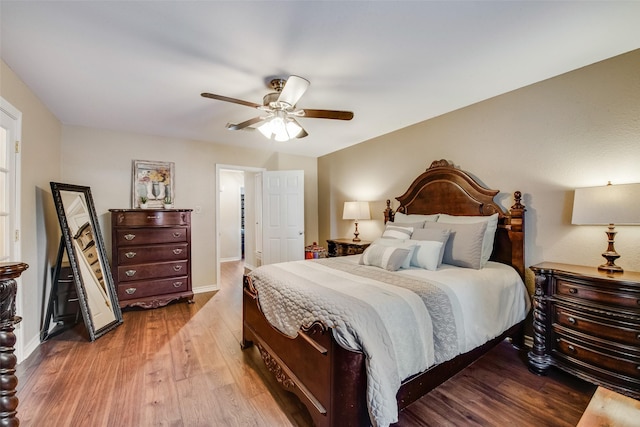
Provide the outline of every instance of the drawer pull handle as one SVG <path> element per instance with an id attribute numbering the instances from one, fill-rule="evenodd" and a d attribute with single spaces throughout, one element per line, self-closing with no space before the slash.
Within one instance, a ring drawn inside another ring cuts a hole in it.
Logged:
<path id="1" fill-rule="evenodd" d="M 640 333 L 637 334 L 637 339 L 640 340 Z"/>
<path id="2" fill-rule="evenodd" d="M 129 241 L 133 240 L 135 237 L 135 235 L 133 234 L 128 234 L 124 235 L 124 238 Z"/>
<path id="3" fill-rule="evenodd" d="M 179 281 L 176 282 L 174 282 L 173 285 L 175 288 L 178 288 L 182 286 L 183 282 Z"/>
<path id="4" fill-rule="evenodd" d="M 183 250 L 178 248 L 179 249 L 173 249 L 173 253 L 177 255 L 182 253 Z"/>
<path id="5" fill-rule="evenodd" d="M 182 269 L 182 265 L 177 265 L 173 266 L 174 271 L 180 271 Z"/>
<path id="6" fill-rule="evenodd" d="M 147 215 L 147 219 L 158 219 L 161 217 L 158 215 Z"/>
<path id="7" fill-rule="evenodd" d="M 128 288 L 124 291 L 128 294 L 131 295 L 135 293 L 137 289 L 138 288 Z"/>
<path id="8" fill-rule="evenodd" d="M 571 317 L 568 317 L 568 322 L 572 324 L 575 324 L 576 322 L 575 318 Z"/>
<path id="9" fill-rule="evenodd" d="M 136 270 L 128 270 L 124 273 L 129 277 L 133 277 L 136 274 Z"/>
<path id="10" fill-rule="evenodd" d="M 573 294 L 577 294 L 578 292 L 579 291 L 575 288 L 570 288 L 569 291 L 569 293 Z"/>
<path id="11" fill-rule="evenodd" d="M 174 232 L 173 235 L 173 237 L 177 237 L 176 238 L 181 236 L 182 233 L 180 232 Z"/>
<path id="12" fill-rule="evenodd" d="M 130 259 L 135 257 L 136 256 L 136 252 L 128 252 L 124 254 L 126 255 L 125 256 Z"/>
<path id="13" fill-rule="evenodd" d="M 572 345 L 568 345 L 568 350 L 573 353 L 576 353 L 576 350 L 574 346 Z"/>

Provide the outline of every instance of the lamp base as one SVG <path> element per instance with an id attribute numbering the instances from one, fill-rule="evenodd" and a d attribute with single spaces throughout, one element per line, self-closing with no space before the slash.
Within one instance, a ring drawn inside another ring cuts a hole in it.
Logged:
<path id="1" fill-rule="evenodd" d="M 358 222 L 356 219 L 355 223 L 355 227 L 354 238 L 351 240 L 354 242 L 359 242 L 362 240 L 357 236 L 359 236 L 358 227 Z"/>
<path id="2" fill-rule="evenodd" d="M 609 224 L 608 229 L 606 232 L 608 239 L 608 246 L 606 251 L 602 255 L 607 261 L 607 263 L 599 266 L 598 269 L 600 271 L 605 271 L 611 273 L 622 273 L 623 271 L 622 267 L 615 265 L 615 260 L 621 256 L 615 251 L 614 245 L 614 241 L 616 233 L 615 231 L 614 224 Z"/>
<path id="3" fill-rule="evenodd" d="M 598 266 L 598 270 L 601 271 L 605 271 L 611 273 L 622 273 L 624 272 L 623 268 L 614 264 L 612 265 L 607 264 L 603 264 L 603 265 Z"/>

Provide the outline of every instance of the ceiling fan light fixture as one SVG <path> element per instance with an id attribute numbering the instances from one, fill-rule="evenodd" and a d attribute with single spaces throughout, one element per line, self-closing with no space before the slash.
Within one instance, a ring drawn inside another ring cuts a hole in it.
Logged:
<path id="1" fill-rule="evenodd" d="M 286 114 L 282 111 L 277 111 L 275 116 L 265 121 L 265 122 L 257 128 L 266 138 L 273 139 L 279 142 L 285 142 L 296 137 L 301 133 L 302 129 L 293 119 L 286 117 Z"/>

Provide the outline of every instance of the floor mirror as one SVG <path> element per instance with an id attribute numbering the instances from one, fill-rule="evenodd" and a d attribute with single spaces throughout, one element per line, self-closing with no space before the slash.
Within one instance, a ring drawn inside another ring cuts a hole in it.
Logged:
<path id="1" fill-rule="evenodd" d="M 62 233 L 61 244 L 66 250 L 69 265 L 71 269 L 76 288 L 79 307 L 91 341 L 93 341 L 122 323 L 122 316 L 99 225 L 90 188 L 83 186 L 51 182 L 52 193 Z"/>

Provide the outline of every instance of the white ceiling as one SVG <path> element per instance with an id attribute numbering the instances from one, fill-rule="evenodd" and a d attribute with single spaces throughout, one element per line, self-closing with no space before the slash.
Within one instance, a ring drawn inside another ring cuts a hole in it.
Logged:
<path id="1" fill-rule="evenodd" d="M 593 1 L 581 2 L 501 1 L 137 1 L 0 1 L 1 57 L 64 124 L 205 141 L 312 156 L 320 156 L 494 96 L 640 47 L 640 2 Z M 250 107 L 202 98 L 200 92 L 209 92 L 259 103 L 269 90 L 265 82 L 272 76 L 287 76 L 293 73 L 311 81 L 311 85 L 298 104 L 299 108 L 352 110 L 356 116 L 350 121 L 301 118 L 309 137 L 284 143 L 270 142 L 258 132 L 225 130 L 226 122 L 238 123 L 260 114 Z"/>

